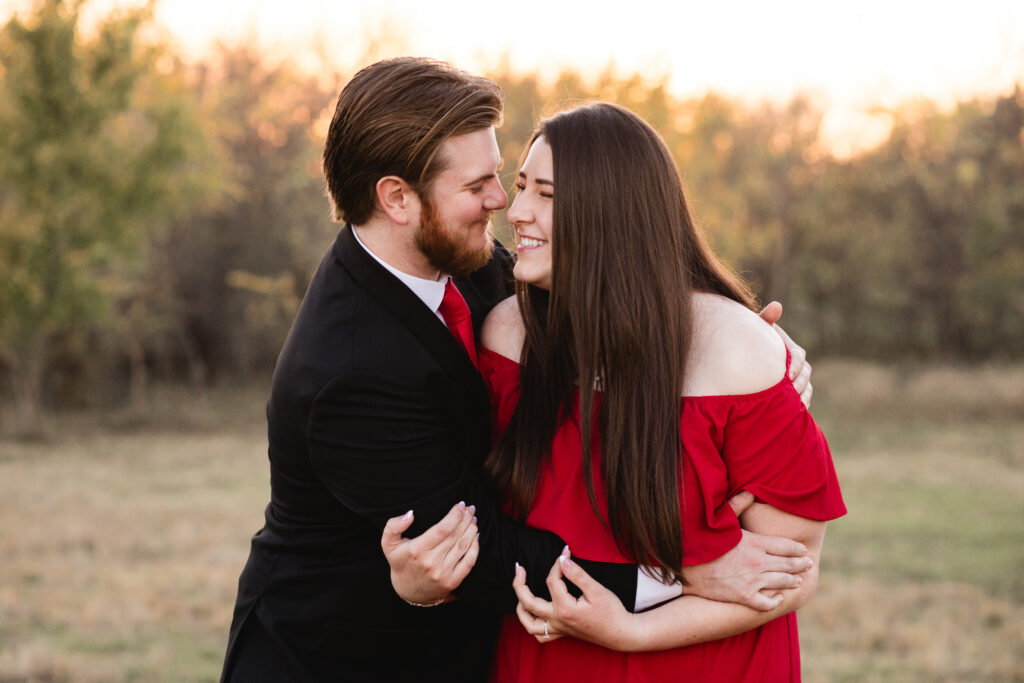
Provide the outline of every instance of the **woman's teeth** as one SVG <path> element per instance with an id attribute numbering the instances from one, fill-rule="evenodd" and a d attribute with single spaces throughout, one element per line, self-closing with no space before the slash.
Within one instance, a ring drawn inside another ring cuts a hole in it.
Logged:
<path id="1" fill-rule="evenodd" d="M 538 247 L 548 243 L 544 240 L 525 237 L 521 237 L 520 240 L 520 246 L 527 248 Z"/>

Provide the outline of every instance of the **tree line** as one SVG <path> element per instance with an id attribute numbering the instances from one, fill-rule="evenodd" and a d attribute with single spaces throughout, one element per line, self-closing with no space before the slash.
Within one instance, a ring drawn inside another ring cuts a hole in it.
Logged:
<path id="1" fill-rule="evenodd" d="M 153 7 L 114 11 L 86 36 L 80 29 L 81 3 L 40 0 L 28 15 L 11 17 L 0 33 L 0 398 L 29 420 L 42 407 L 91 407 L 142 399 L 153 379 L 203 384 L 269 373 L 312 270 L 339 227 L 329 221 L 318 158 L 337 92 L 352 72 L 311 75 L 286 62 L 271 62 L 252 47 L 218 47 L 200 63 L 187 63 L 165 46 L 140 39 Z M 835 159 L 821 141 L 822 111 L 802 96 L 783 104 L 746 105 L 715 94 L 678 99 L 662 80 L 606 74 L 592 82 L 567 72 L 550 84 L 501 66 L 489 73 L 506 91 L 505 121 L 498 135 L 510 189 L 516 162 L 537 118 L 567 103 L 590 99 L 613 100 L 641 114 L 661 132 L 680 167 L 693 209 L 717 250 L 768 299 L 785 302 L 785 324 L 815 356 L 981 360 L 1020 359 L 1024 354 L 1024 94 L 1020 86 L 1002 96 L 965 101 L 948 111 L 921 100 L 892 111 L 892 132 L 882 144 L 851 159 Z M 511 235 L 499 216 L 499 236 Z"/>

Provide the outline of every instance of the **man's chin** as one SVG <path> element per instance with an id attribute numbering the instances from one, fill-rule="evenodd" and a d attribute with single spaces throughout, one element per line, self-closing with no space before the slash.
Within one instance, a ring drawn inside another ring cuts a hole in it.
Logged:
<path id="1" fill-rule="evenodd" d="M 481 268 L 489 262 L 492 256 L 494 247 L 492 239 L 488 239 L 484 248 L 472 251 L 462 255 L 448 266 L 447 272 L 454 277 L 464 277 Z"/>
<path id="2" fill-rule="evenodd" d="M 439 225 L 432 212 L 428 211 L 422 227 L 417 235 L 417 247 L 425 255 L 432 266 L 442 273 L 458 277 L 466 276 L 487 264 L 493 254 L 494 240 L 490 220 L 471 228 L 472 232 L 464 233 L 460 239 L 455 239 Z"/>

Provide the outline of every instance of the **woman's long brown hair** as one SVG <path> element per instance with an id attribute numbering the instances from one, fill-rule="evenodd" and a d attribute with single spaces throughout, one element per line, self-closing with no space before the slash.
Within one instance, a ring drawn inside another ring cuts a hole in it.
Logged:
<path id="1" fill-rule="evenodd" d="M 527 332 L 521 359 L 521 396 L 512 422 L 486 463 L 494 482 L 519 517 L 525 518 L 534 499 L 542 464 L 549 458 L 553 436 L 564 420 L 573 418 L 575 394 L 579 388 L 579 425 L 587 492 L 595 514 L 599 515 L 590 445 L 596 435 L 600 444 L 600 469 L 607 505 L 607 523 L 622 552 L 644 564 L 657 565 L 663 577 L 682 577 L 680 400 L 692 334 L 692 291 L 713 292 L 753 307 L 753 298 L 747 286 L 716 259 L 690 215 L 673 158 L 657 133 L 640 117 L 614 104 L 594 103 L 563 112 L 541 122 L 530 144 L 542 135 L 552 148 L 554 183 L 552 258 L 553 271 L 551 292 L 517 282 L 517 296 Z M 594 425 L 594 398 L 598 389 L 604 394 Z"/>

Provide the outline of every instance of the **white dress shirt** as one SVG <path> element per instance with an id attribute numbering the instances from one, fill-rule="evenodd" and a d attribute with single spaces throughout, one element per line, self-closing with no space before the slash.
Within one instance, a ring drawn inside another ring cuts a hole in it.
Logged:
<path id="1" fill-rule="evenodd" d="M 426 279 L 405 273 L 395 268 L 380 258 L 361 241 L 356 230 L 351 228 L 358 244 L 375 260 L 404 284 L 443 322 L 445 321 L 438 311 L 444 297 L 445 287 L 450 276 L 446 275 L 437 280 Z"/>

